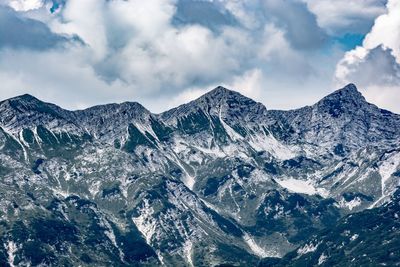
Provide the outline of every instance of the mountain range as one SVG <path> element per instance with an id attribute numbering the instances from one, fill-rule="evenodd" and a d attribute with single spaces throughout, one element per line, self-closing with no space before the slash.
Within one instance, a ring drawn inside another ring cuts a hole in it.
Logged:
<path id="1" fill-rule="evenodd" d="M 193 101 L 160 114 L 153 114 L 137 102 L 96 106 L 83 110 L 69 111 L 26 94 L 0 102 L 0 266 L 295 266 L 395 266 L 400 264 L 399 218 L 400 214 L 400 115 L 379 108 L 367 102 L 355 85 L 350 84 L 327 96 L 314 105 L 288 111 L 268 110 L 265 106 L 234 91 L 219 87 Z"/>

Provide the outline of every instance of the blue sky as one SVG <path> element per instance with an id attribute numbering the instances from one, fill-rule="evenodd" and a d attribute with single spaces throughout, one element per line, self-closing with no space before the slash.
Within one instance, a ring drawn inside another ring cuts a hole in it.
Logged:
<path id="1" fill-rule="evenodd" d="M 219 84 L 238 91 L 263 103 L 270 109 L 290 109 L 312 104 L 328 93 L 350 82 L 355 83 L 368 100 L 384 108 L 400 113 L 400 15 L 400 0 L 166 0 L 0 0 L 0 98 L 6 98 L 25 93 L 30 93 L 44 100 L 56 103 L 66 108 L 76 109 L 109 102 L 138 101 L 154 112 L 160 112 L 193 99 Z"/>

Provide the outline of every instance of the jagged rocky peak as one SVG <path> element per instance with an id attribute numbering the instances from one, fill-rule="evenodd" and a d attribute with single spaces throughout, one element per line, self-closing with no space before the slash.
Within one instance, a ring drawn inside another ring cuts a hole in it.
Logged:
<path id="1" fill-rule="evenodd" d="M 212 108 L 215 107 L 220 107 L 225 104 L 234 104 L 234 103 L 242 105 L 254 105 L 258 103 L 243 95 L 238 92 L 228 89 L 222 86 L 219 86 L 214 89 L 199 98 L 194 101 L 198 105 L 205 105 Z"/>
<path id="2" fill-rule="evenodd" d="M 34 112 L 51 114 L 57 116 L 67 115 L 65 114 L 70 112 L 63 109 L 54 104 L 45 102 L 29 94 L 26 94 L 18 96 L 0 102 L 0 106 L 2 106 L 2 109 L 11 109 L 15 111 L 20 113 L 29 112 Z"/>
<path id="3" fill-rule="evenodd" d="M 355 101 L 359 103 L 365 103 L 367 102 L 365 98 L 362 94 L 357 88 L 355 84 L 351 83 L 340 89 L 325 97 L 326 98 L 337 98 L 342 100 L 343 101 L 347 100 L 347 101 L 351 100 Z"/>
<path id="4" fill-rule="evenodd" d="M 40 100 L 33 96 L 29 94 L 22 94 L 24 95 L 17 96 L 10 99 L 11 100 L 16 100 L 30 102 L 36 102 L 40 101 Z"/>
<path id="5" fill-rule="evenodd" d="M 86 111 L 95 110 L 136 110 L 147 111 L 147 109 L 139 103 L 137 102 L 131 102 L 127 101 L 127 102 L 120 103 L 116 103 L 101 105 L 99 105 L 87 108 Z"/>
<path id="6" fill-rule="evenodd" d="M 340 95 L 349 97 L 351 96 L 355 97 L 359 97 L 363 98 L 362 94 L 359 92 L 355 84 L 351 83 L 342 88 L 337 90 L 333 93 L 331 95 L 339 94 Z"/>
<path id="7" fill-rule="evenodd" d="M 84 114 L 83 115 L 91 117 L 95 116 L 98 117 L 119 117 L 134 116 L 134 117 L 146 114 L 150 114 L 150 111 L 148 110 L 140 104 L 136 102 L 124 102 L 120 104 L 112 104 L 100 105 L 88 108 L 84 110 L 74 111 L 78 115 Z"/>
<path id="8" fill-rule="evenodd" d="M 40 121 L 43 125 L 50 123 L 53 125 L 63 125 L 74 120 L 71 112 L 63 109 L 53 104 L 44 102 L 29 94 L 26 94 L 8 99 L 0 102 L 0 112 L 2 115 L 0 119 L 1 124 L 13 131 L 18 131 L 24 128 L 34 127 Z"/>
<path id="9" fill-rule="evenodd" d="M 88 108 L 84 110 L 75 111 L 74 113 L 81 126 L 83 126 L 91 135 L 105 139 L 120 137 L 125 135 L 129 125 L 148 125 L 151 117 L 153 117 L 150 111 L 137 102 L 125 102 L 120 104 L 112 104 L 100 105 Z"/>
<path id="10" fill-rule="evenodd" d="M 1 102 L 0 103 L 1 106 L 7 105 L 8 107 L 15 108 L 19 108 L 28 109 L 36 107 L 39 105 L 46 104 L 46 103 L 29 94 L 25 94 L 18 96 L 5 100 Z"/>
<path id="11" fill-rule="evenodd" d="M 237 92 L 226 88 L 227 87 L 219 86 L 218 86 L 202 96 L 200 99 L 203 98 L 213 98 L 218 101 L 219 100 L 221 100 L 229 96 L 244 97 L 244 96 Z"/>
<path id="12" fill-rule="evenodd" d="M 262 117 L 266 112 L 266 108 L 261 104 L 235 91 L 226 88 L 222 86 L 219 86 L 193 101 L 168 111 L 161 114 L 161 117 L 167 121 L 176 118 L 185 117 L 191 114 L 200 112 L 214 116 L 221 116 L 225 119 L 230 119 L 233 117 L 240 117 L 249 120 L 253 119 L 257 117 Z"/>
<path id="13" fill-rule="evenodd" d="M 140 104 L 136 102 L 125 102 L 120 104 L 112 104 L 102 105 L 91 107 L 87 109 L 75 112 L 78 118 L 85 124 L 92 125 L 97 127 L 105 124 L 111 127 L 124 127 L 128 124 L 135 121 L 145 121 L 151 116 L 151 112 L 144 107 Z"/>
<path id="14" fill-rule="evenodd" d="M 335 146 L 339 143 L 354 148 L 364 147 L 367 145 L 382 146 L 391 145 L 387 142 L 381 142 L 389 140 L 398 140 L 399 136 L 397 129 L 400 129 L 400 123 L 399 116 L 387 111 L 367 102 L 363 95 L 359 92 L 354 84 L 350 84 L 338 90 L 327 96 L 314 105 L 296 110 L 285 112 L 281 112 L 275 117 L 279 121 L 286 121 L 294 134 L 291 135 L 291 142 L 297 142 L 302 141 L 330 148 Z"/>
<path id="15" fill-rule="evenodd" d="M 370 105 L 365 99 L 363 95 L 358 91 L 357 87 L 353 84 L 349 84 L 344 87 L 340 89 L 325 97 L 315 105 L 319 111 L 328 111 L 333 117 L 337 117 L 344 113 L 357 111 L 357 109 L 364 108 L 370 106 Z"/>

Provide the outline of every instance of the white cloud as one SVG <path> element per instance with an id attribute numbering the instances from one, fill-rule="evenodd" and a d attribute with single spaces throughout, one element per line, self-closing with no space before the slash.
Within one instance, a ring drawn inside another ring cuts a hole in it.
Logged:
<path id="1" fill-rule="evenodd" d="M 45 3 L 41 0 L 9 0 L 8 3 L 8 5 L 17 11 L 28 11 L 37 9 L 41 8 L 44 4 Z"/>
<path id="2" fill-rule="evenodd" d="M 377 47 L 381 45 L 385 48 L 391 49 L 394 56 L 400 65 L 400 0 L 389 0 L 387 5 L 388 13 L 380 16 L 376 19 L 373 27 L 370 32 L 365 38 L 363 45 L 366 49 L 372 49 Z"/>
<path id="3" fill-rule="evenodd" d="M 400 0 L 389 0 L 387 4 L 387 13 L 382 15 L 377 18 L 371 30 L 365 38 L 362 45 L 346 53 L 342 60 L 337 65 L 335 78 L 339 86 L 349 82 L 355 82 L 365 94 L 369 100 L 393 111 L 400 113 L 400 107 L 398 104 L 400 101 L 400 45 Z"/>
<path id="4" fill-rule="evenodd" d="M 353 33 L 364 33 L 368 32 L 375 18 L 385 12 L 386 10 L 385 6 L 386 0 L 334 0 L 336 1 L 328 0 L 301 0 L 308 4 L 309 9 L 317 16 L 318 24 L 323 28 L 334 34 Z"/>
<path id="5" fill-rule="evenodd" d="M 234 77 L 244 75 L 259 65 L 268 67 L 260 67 L 260 71 L 272 72 L 268 65 L 274 64 L 274 71 L 281 69 L 286 71 L 286 62 L 291 60 L 289 71 L 293 76 L 297 71 L 309 68 L 306 58 L 296 53 L 287 39 L 284 30 L 270 22 L 264 22 L 264 27 L 249 29 L 237 26 L 223 26 L 216 32 L 206 27 L 194 24 L 174 25 L 172 21 L 176 11 L 176 0 L 149 0 L 145 2 L 137 0 L 124 1 L 120 0 L 110 1 L 89 0 L 85 1 L 69 0 L 59 14 L 53 15 L 43 19 L 55 33 L 66 35 L 77 35 L 86 45 L 75 44 L 74 49 L 79 50 L 87 66 L 92 68 L 98 78 L 111 83 L 118 82 L 133 90 L 141 97 L 149 97 L 160 95 L 168 96 L 189 88 L 200 86 L 207 87 L 213 84 L 230 82 Z M 71 59 L 65 62 L 76 65 Z M 25 69 L 22 65 L 21 72 Z"/>
<path id="6" fill-rule="evenodd" d="M 50 45 L 35 50 L 30 46 L 0 48 L 0 75 L 4 80 L 0 96 L 4 98 L 20 93 L 30 93 L 70 108 L 80 107 L 98 103 L 132 100 L 140 101 L 154 111 L 160 111 L 198 95 L 220 84 L 232 87 L 253 98 L 275 108 L 291 108 L 309 104 L 330 89 L 332 73 L 334 69 L 337 55 L 343 52 L 327 47 L 324 39 L 329 37 L 317 22 L 318 16 L 310 12 L 303 1 L 243 0 L 211 0 L 205 5 L 196 5 L 204 18 L 191 19 L 183 16 L 191 15 L 190 5 L 185 5 L 184 13 L 179 14 L 183 20 L 177 23 L 177 12 L 180 1 L 198 1 L 194 0 L 78 0 L 58 1 L 57 12 L 48 12 L 53 3 L 49 0 L 42 0 L 40 5 L 31 5 L 27 10 L 18 13 L 22 19 L 38 20 L 52 31 L 56 37 L 62 36 L 61 45 Z M 23 28 L 26 33 L 21 32 L 21 36 L 28 36 L 29 29 Z M 219 25 L 208 25 L 214 18 Z M 0 0 L 0 4 L 11 3 L 7 0 Z M 40 42 L 40 38 L 36 38 L 33 43 Z M 289 91 L 292 98 L 286 98 Z"/>
<path id="7" fill-rule="evenodd" d="M 379 106 L 379 107 L 387 109 L 398 114 L 400 114 L 399 102 L 400 100 L 398 96 L 400 87 L 397 85 L 390 86 L 390 85 L 385 86 L 379 85 L 380 86 L 372 85 L 366 88 L 366 90 L 362 90 L 363 94 L 368 101 L 373 103 Z"/>
<path id="8" fill-rule="evenodd" d="M 55 32 L 61 34 L 77 35 L 91 48 L 95 60 L 99 60 L 105 57 L 107 50 L 107 38 L 104 18 L 103 7 L 106 3 L 102 1 L 94 0 L 87 0 L 83 1 L 75 0 L 69 0 L 66 5 L 61 18 L 53 21 L 50 24 L 51 29 Z"/>
<path id="9" fill-rule="evenodd" d="M 44 51 L 39 52 L 28 50 L 16 52 L 8 49 L 0 51 L 0 80 L 2 81 L 1 94 L 3 98 L 11 97 L 17 95 L 28 93 L 32 94 L 41 99 L 61 105 L 63 107 L 74 109 L 85 107 L 99 103 L 118 102 L 136 99 L 135 90 L 117 81 L 113 83 L 107 83 L 100 79 L 86 61 L 86 52 L 78 48 L 72 48 L 67 51 L 62 50 Z"/>
<path id="10" fill-rule="evenodd" d="M 250 70 L 245 73 L 241 76 L 237 77 L 234 78 L 232 83 L 227 85 L 228 88 L 231 88 L 253 99 L 260 99 L 262 90 L 264 89 L 264 85 L 265 83 L 263 79 L 263 74 L 261 70 L 257 68 L 256 69 Z"/>
<path id="11" fill-rule="evenodd" d="M 323 29 L 318 26 L 315 14 L 311 13 L 306 4 L 301 1 L 291 1 L 283 0 L 279 1 L 273 0 L 256 0 L 248 1 L 244 0 L 240 1 L 220 0 L 226 9 L 230 10 L 245 27 L 252 30 L 264 28 L 266 23 L 271 23 L 280 28 L 284 33 L 291 46 L 299 50 L 314 50 L 320 48 L 325 44 L 327 37 Z"/>
<path id="12" fill-rule="evenodd" d="M 349 83 L 350 81 L 349 75 L 350 76 L 351 75 L 353 66 L 357 67 L 360 64 L 364 62 L 369 52 L 366 48 L 359 46 L 354 49 L 348 52 L 346 52 L 343 58 L 338 64 L 336 69 L 335 76 L 339 83 Z"/>
<path id="13" fill-rule="evenodd" d="M 162 90 L 174 90 L 189 87 L 196 81 L 200 83 L 211 82 L 223 77 L 232 72 L 239 71 L 243 59 L 240 55 L 244 49 L 244 45 L 250 46 L 248 39 L 244 44 L 242 37 L 248 33 L 240 33 L 235 29 L 226 27 L 220 35 L 216 35 L 210 30 L 202 26 L 192 25 L 177 28 L 170 24 L 175 11 L 174 1 L 158 0 L 150 0 L 145 2 L 136 0 L 126 1 L 87 1 L 82 5 L 80 1 L 70 0 L 67 4 L 61 18 L 52 23 L 52 29 L 59 33 L 76 34 L 94 51 L 93 63 L 94 68 L 98 74 L 108 80 L 114 80 L 119 79 L 129 84 L 134 84 L 139 87 L 146 89 L 141 92 L 153 93 Z"/>

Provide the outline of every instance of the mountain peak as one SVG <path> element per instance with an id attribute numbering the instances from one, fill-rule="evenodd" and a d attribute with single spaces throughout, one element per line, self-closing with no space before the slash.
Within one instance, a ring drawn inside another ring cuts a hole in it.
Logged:
<path id="1" fill-rule="evenodd" d="M 323 98 L 319 103 L 324 102 L 331 101 L 335 100 L 341 102 L 349 102 L 356 103 L 366 102 L 366 101 L 363 95 L 359 92 L 357 88 L 354 84 L 351 83 L 342 88 L 337 90 Z"/>
<path id="2" fill-rule="evenodd" d="M 235 117 L 239 116 L 248 120 L 250 120 L 265 113 L 266 109 L 263 105 L 235 91 L 226 88 L 222 86 L 218 86 L 202 96 L 186 104 L 184 104 L 178 107 L 162 113 L 161 116 L 165 121 L 174 120 L 180 117 L 186 117 L 190 114 L 197 113 L 200 109 L 203 113 L 215 116 L 223 116 L 224 118 L 231 117 Z"/>
<path id="3" fill-rule="evenodd" d="M 100 105 L 93 106 L 85 109 L 76 111 L 77 112 L 94 113 L 98 113 L 110 111 L 115 112 L 122 112 L 135 111 L 139 112 L 150 113 L 146 108 L 139 103 L 137 102 L 125 102 L 121 103 L 116 103 Z"/>
<path id="4" fill-rule="evenodd" d="M 5 109 L 6 107 L 18 110 L 20 112 L 26 111 L 30 111 L 47 112 L 51 110 L 58 112 L 62 109 L 55 105 L 50 103 L 47 103 L 29 94 L 23 94 L 0 102 L 0 104 L 4 104 L 6 105 Z"/>
<path id="5" fill-rule="evenodd" d="M 358 92 L 358 90 L 355 84 L 351 83 L 348 84 L 344 87 L 341 89 L 338 90 L 342 90 L 352 92 Z"/>
<path id="6" fill-rule="evenodd" d="M 352 83 L 349 84 L 342 88 L 325 97 L 326 98 L 330 98 L 349 99 L 360 100 L 365 101 L 365 99 L 362 94 L 358 91 L 357 86 Z"/>
<path id="7" fill-rule="evenodd" d="M 327 112 L 334 117 L 339 117 L 343 114 L 350 114 L 368 109 L 370 105 L 354 84 L 349 84 L 344 87 L 336 91 L 325 97 L 316 104 L 315 105 L 319 111 L 323 112 Z"/>
<path id="8" fill-rule="evenodd" d="M 29 101 L 40 101 L 37 98 L 29 94 L 22 94 L 24 95 L 17 96 L 11 99 L 19 99 Z"/>
<path id="9" fill-rule="evenodd" d="M 202 96 L 198 99 L 209 98 L 211 98 L 216 100 L 220 100 L 229 96 L 233 96 L 245 98 L 248 98 L 244 96 L 237 92 L 226 88 L 222 86 L 218 86 Z"/>
<path id="10" fill-rule="evenodd" d="M 238 92 L 228 89 L 222 86 L 219 86 L 215 88 L 196 99 L 186 104 L 184 104 L 175 109 L 187 109 L 191 107 L 202 107 L 208 109 L 219 109 L 223 105 L 232 102 L 239 103 L 243 105 L 256 104 L 256 102 L 249 98 L 243 95 Z"/>
<path id="11" fill-rule="evenodd" d="M 3 101 L 0 103 L 9 102 L 17 102 L 23 104 L 35 104 L 41 102 L 43 102 L 33 96 L 29 94 L 21 94 L 23 95 L 16 96 Z"/>
<path id="12" fill-rule="evenodd" d="M 342 92 L 340 93 L 354 96 L 362 97 L 363 98 L 362 94 L 359 92 L 355 84 L 351 83 L 340 89 L 336 91 L 338 92 Z"/>
<path id="13" fill-rule="evenodd" d="M 222 86 L 217 86 L 216 88 L 212 89 L 209 93 L 213 92 L 214 93 L 238 93 L 234 91 Z"/>
<path id="14" fill-rule="evenodd" d="M 91 129 L 93 129 L 99 133 L 101 133 L 104 129 L 106 132 L 110 129 L 122 128 L 126 128 L 127 124 L 133 121 L 137 121 L 146 120 L 152 113 L 140 104 L 136 102 L 122 102 L 124 103 L 117 104 L 117 103 L 101 105 L 94 106 L 83 110 L 74 111 L 75 115 L 79 118 L 82 123 L 86 125 Z"/>
<path id="15" fill-rule="evenodd" d="M 211 108 L 218 108 L 222 105 L 235 103 L 238 105 L 254 105 L 258 103 L 236 91 L 228 89 L 222 86 L 218 86 L 212 90 L 195 100 L 188 104 L 194 103 L 197 105 L 205 105 Z"/>

